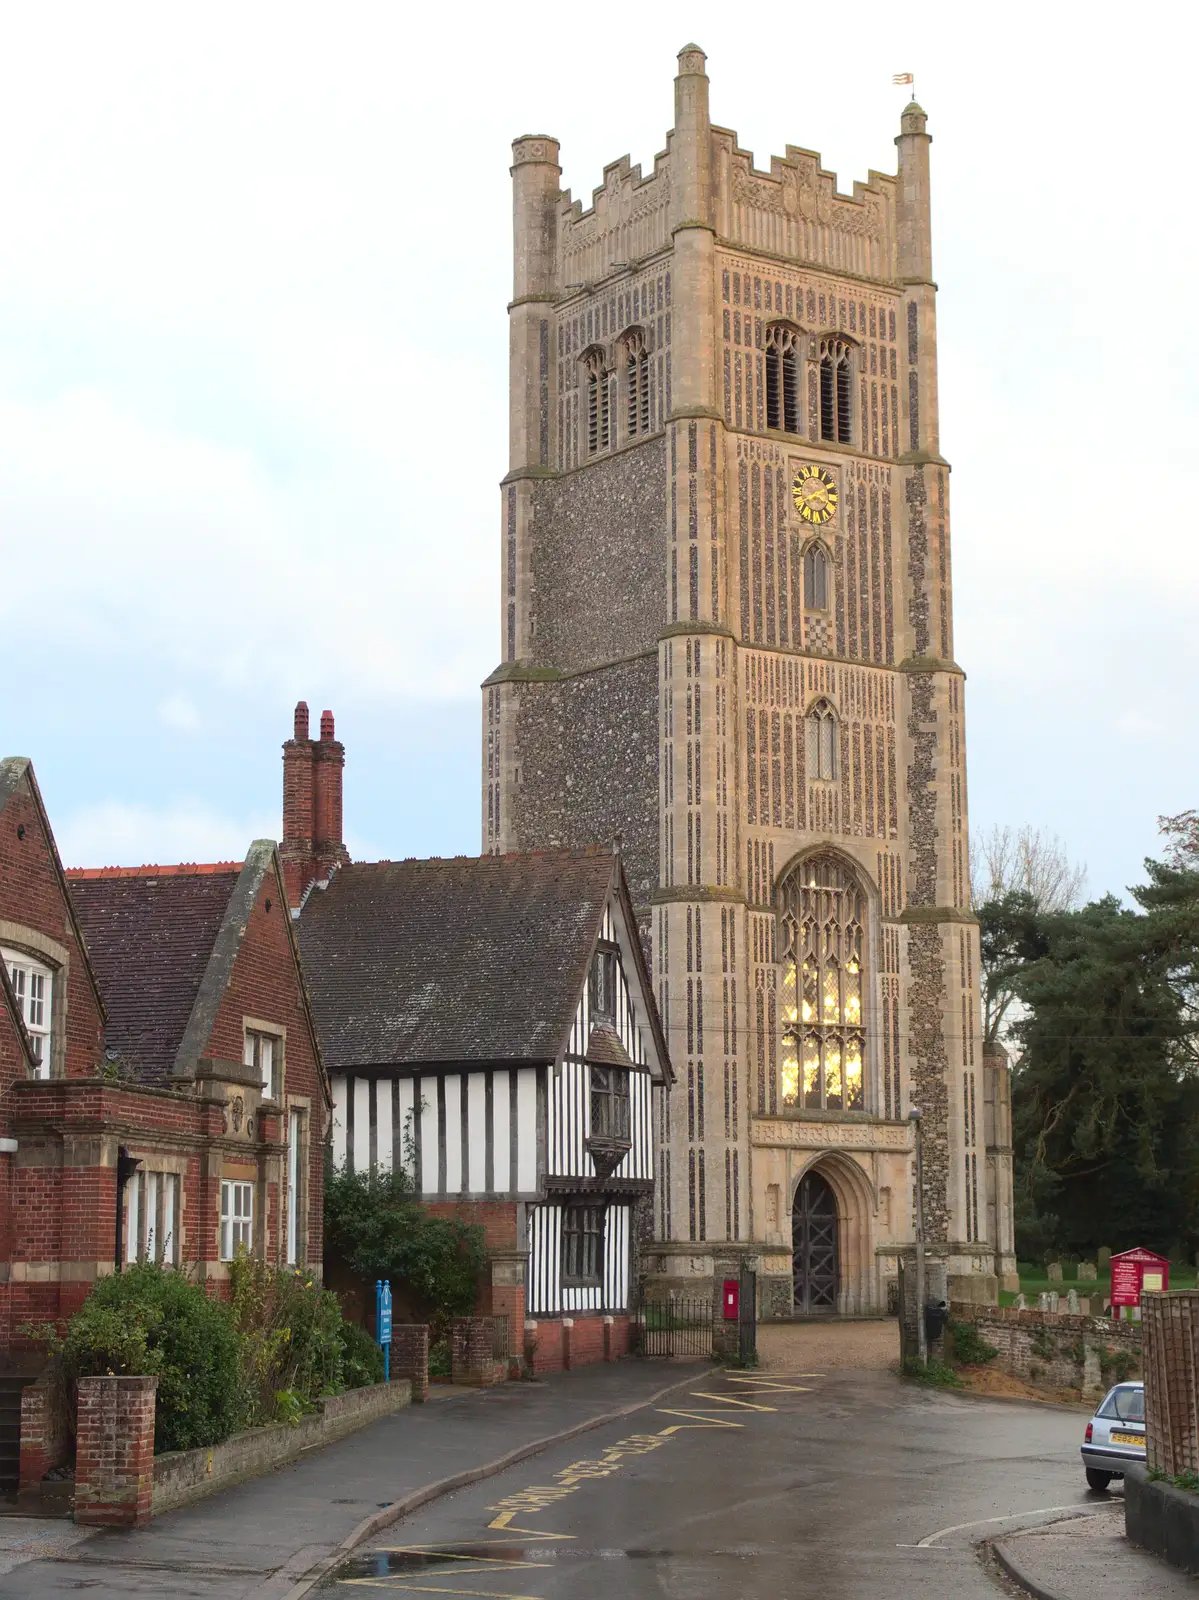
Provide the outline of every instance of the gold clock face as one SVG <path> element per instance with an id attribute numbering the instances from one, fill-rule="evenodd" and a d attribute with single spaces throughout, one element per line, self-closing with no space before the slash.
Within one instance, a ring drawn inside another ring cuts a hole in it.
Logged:
<path id="1" fill-rule="evenodd" d="M 803 465 L 797 472 L 793 482 L 793 498 L 796 509 L 802 519 L 809 524 L 820 525 L 828 522 L 835 514 L 838 499 L 835 481 L 824 468 L 813 465 Z"/>

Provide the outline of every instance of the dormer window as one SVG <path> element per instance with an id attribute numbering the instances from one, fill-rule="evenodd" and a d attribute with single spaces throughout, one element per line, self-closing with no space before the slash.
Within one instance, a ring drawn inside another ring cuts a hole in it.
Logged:
<path id="1" fill-rule="evenodd" d="M 23 953 L 3 948 L 0 957 L 4 960 L 36 1065 L 36 1076 L 44 1079 L 50 1077 L 53 985 L 54 975 L 49 968 Z"/>
<path id="2" fill-rule="evenodd" d="M 778 325 L 767 330 L 765 351 L 767 427 L 796 434 L 800 433 L 800 398 L 798 336 L 795 330 L 785 325 Z"/>

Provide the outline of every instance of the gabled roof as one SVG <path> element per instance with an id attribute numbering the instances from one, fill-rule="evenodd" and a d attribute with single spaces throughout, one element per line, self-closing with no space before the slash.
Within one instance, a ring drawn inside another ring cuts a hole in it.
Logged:
<path id="1" fill-rule="evenodd" d="M 108 1012 L 106 1047 L 138 1081 L 164 1083 L 171 1077 L 241 871 L 234 863 L 185 873 L 157 867 L 68 872 L 68 880 Z"/>
<path id="2" fill-rule="evenodd" d="M 58 881 L 68 916 L 83 954 L 87 981 L 93 991 L 101 1019 L 106 1015 L 103 997 L 95 970 L 90 961 L 82 929 L 58 851 L 56 842 L 32 763 L 28 757 L 0 758 L 0 818 L 24 784 L 28 787 L 46 839 L 54 872 Z"/>
<path id="3" fill-rule="evenodd" d="M 560 849 L 503 855 L 349 864 L 307 897 L 298 922 L 300 948 L 328 1071 L 441 1062 L 553 1062 L 564 1050 L 610 897 L 615 890 L 622 900 L 648 1016 L 663 1062 L 666 1055 L 618 858 L 609 851 Z"/>
<path id="4" fill-rule="evenodd" d="M 279 910 L 284 919 L 319 1063 L 319 1043 L 306 991 L 274 841 L 260 839 L 252 844 L 245 862 L 73 870 L 67 875 L 109 1011 L 106 1045 L 141 1082 L 161 1082 L 193 1072 L 209 1038 L 265 876 L 273 872 L 279 887 Z"/>

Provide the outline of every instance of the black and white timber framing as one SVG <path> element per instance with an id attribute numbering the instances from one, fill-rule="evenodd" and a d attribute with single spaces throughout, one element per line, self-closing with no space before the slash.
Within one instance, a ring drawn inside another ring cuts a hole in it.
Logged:
<path id="1" fill-rule="evenodd" d="M 485 1016 L 470 1039 L 473 1058 L 460 1048 L 461 1019 L 447 1015 L 444 1030 L 422 1015 L 421 1060 L 396 1060 L 338 1064 L 340 1038 L 333 1027 L 324 1043 L 333 1092 L 333 1164 L 355 1170 L 404 1168 L 422 1200 L 438 1203 L 513 1202 L 519 1235 L 527 1242 L 526 1307 L 530 1317 L 627 1310 L 636 1201 L 653 1190 L 656 1110 L 669 1085 L 670 1068 L 619 860 L 592 852 L 539 852 L 536 857 L 480 857 L 481 863 L 543 863 L 558 854 L 606 864 L 602 895 L 584 894 L 568 933 L 577 948 L 553 955 L 554 979 L 540 995 L 535 985 L 546 960 L 531 958 L 518 1004 L 538 1013 L 541 1036 L 555 1046 L 537 1059 L 498 1025 L 490 1038 Z M 616 1145 L 595 1139 L 593 1088 L 598 1073 L 617 1074 L 627 1090 L 627 1128 Z M 584 1251 L 587 1269 L 565 1281 L 568 1246 L 563 1233 L 579 1227 L 580 1207 L 603 1227 L 599 1259 Z M 598 1008 L 592 972 L 600 952 L 608 952 L 608 993 Z M 300 940 L 310 972 L 324 938 L 306 938 L 307 908 L 300 918 Z M 320 978 L 310 980 L 318 1023 L 327 1010 Z M 560 938 L 564 919 L 546 910 L 545 939 Z M 471 958 L 489 965 L 488 952 L 475 940 Z M 412 1007 L 408 992 L 394 995 L 395 1010 Z M 379 983 L 379 964 L 366 962 L 365 978 Z M 336 1003 L 355 1004 L 339 983 Z M 404 987 L 392 966 L 385 981 Z M 328 889 L 330 905 L 339 885 L 335 876 Z M 539 936 L 522 922 L 524 940 Z M 569 990 L 563 987 L 564 968 L 572 973 Z M 346 878 L 369 868 L 343 868 Z"/>

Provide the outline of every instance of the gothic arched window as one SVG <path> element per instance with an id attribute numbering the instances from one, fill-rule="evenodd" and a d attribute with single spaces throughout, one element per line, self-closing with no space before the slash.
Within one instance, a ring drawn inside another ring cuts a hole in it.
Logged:
<path id="1" fill-rule="evenodd" d="M 627 429 L 629 437 L 648 434 L 651 430 L 650 383 L 650 360 L 643 331 L 635 328 L 624 337 L 627 416 Z"/>
<path id="2" fill-rule="evenodd" d="M 609 416 L 608 375 L 604 353 L 598 349 L 592 349 L 585 354 L 584 361 L 587 378 L 587 445 L 589 455 L 609 448 Z"/>
<path id="3" fill-rule="evenodd" d="M 807 777 L 814 779 L 836 780 L 837 775 L 837 720 L 835 711 L 828 701 L 823 699 L 816 702 L 809 711 L 805 722 L 806 730 L 806 753 Z"/>
<path id="4" fill-rule="evenodd" d="M 804 606 L 810 610 L 826 610 L 829 604 L 828 583 L 828 559 L 824 547 L 814 543 L 809 546 L 804 555 L 803 579 L 804 583 Z"/>
<path id="5" fill-rule="evenodd" d="M 847 444 L 851 442 L 852 428 L 852 345 L 842 338 L 831 336 L 820 342 L 820 435 L 822 439 Z"/>
<path id="6" fill-rule="evenodd" d="M 816 855 L 803 862 L 789 874 L 782 887 L 782 1089 L 784 1105 L 795 1109 L 864 1110 L 866 896 L 850 869 L 832 855 Z"/>
<path id="7" fill-rule="evenodd" d="M 796 331 L 784 325 L 777 325 L 767 330 L 765 351 L 768 428 L 794 433 L 800 433 L 799 382 L 799 357 Z"/>

